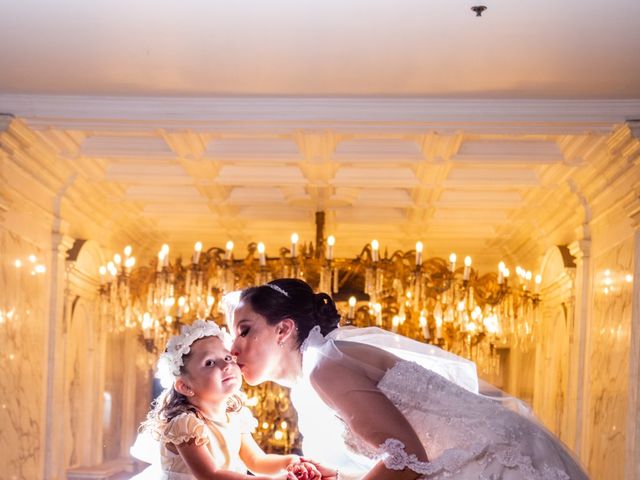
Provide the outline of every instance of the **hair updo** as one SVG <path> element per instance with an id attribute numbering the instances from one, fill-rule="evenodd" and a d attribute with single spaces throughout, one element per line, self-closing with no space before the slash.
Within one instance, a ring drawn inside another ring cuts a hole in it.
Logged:
<path id="1" fill-rule="evenodd" d="M 314 293 L 313 289 L 305 282 L 299 279 L 291 278 L 280 278 L 272 281 L 265 285 L 250 287 L 242 291 L 240 299 L 250 305 L 255 312 L 265 317 L 268 325 L 275 325 L 284 319 L 289 318 L 295 322 L 298 332 L 298 347 L 305 340 L 313 327 L 319 326 L 322 335 L 326 335 L 338 326 L 340 319 L 340 315 L 332 298 L 327 293 Z"/>

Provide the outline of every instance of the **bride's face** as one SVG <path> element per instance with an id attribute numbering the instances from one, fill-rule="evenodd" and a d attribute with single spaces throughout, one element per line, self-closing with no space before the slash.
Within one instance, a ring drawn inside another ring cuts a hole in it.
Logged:
<path id="1" fill-rule="evenodd" d="M 236 356 L 244 378 L 249 385 L 257 385 L 266 381 L 278 381 L 277 374 L 282 349 L 278 345 L 279 339 L 277 325 L 269 325 L 265 317 L 255 312 L 248 303 L 240 302 L 234 313 L 233 331 L 234 339 L 231 351 Z"/>

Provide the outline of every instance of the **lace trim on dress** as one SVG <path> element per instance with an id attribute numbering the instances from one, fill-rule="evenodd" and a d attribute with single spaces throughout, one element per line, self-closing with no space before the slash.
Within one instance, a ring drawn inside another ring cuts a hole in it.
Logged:
<path id="1" fill-rule="evenodd" d="M 386 467 L 391 470 L 403 470 L 408 467 L 416 473 L 425 474 L 431 473 L 431 465 L 427 462 L 423 462 L 418 460 L 415 454 L 408 455 L 406 452 L 404 443 L 397 439 L 389 438 L 384 443 L 379 446 L 379 451 L 383 456 L 383 461 Z"/>
<path id="2" fill-rule="evenodd" d="M 422 475 L 433 475 L 444 472 L 451 474 L 459 470 L 472 459 L 481 456 L 485 451 L 486 447 L 476 444 L 470 445 L 467 450 L 453 449 L 449 449 L 442 454 L 438 459 L 432 462 L 425 462 L 418 460 L 414 454 L 410 455 L 406 453 L 404 443 L 397 439 L 389 438 L 378 448 L 378 454 L 387 468 L 391 470 L 402 470 L 406 468 Z"/>

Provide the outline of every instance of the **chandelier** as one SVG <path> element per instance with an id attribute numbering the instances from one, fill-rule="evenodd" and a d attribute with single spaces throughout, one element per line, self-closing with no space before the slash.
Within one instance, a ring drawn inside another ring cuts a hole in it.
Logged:
<path id="1" fill-rule="evenodd" d="M 479 274 L 468 255 L 460 265 L 454 252 L 447 258 L 423 258 L 424 245 L 420 242 L 410 251 L 381 252 L 379 242 L 373 239 L 354 258 L 336 258 L 333 254 L 336 238 L 324 235 L 324 213 L 316 213 L 316 243 L 301 243 L 298 234 L 292 233 L 289 247 L 281 247 L 276 255 L 267 255 L 264 243 L 249 243 L 243 257 L 236 257 L 233 242 L 228 240 L 224 248 L 214 247 L 206 249 L 198 241 L 190 258 L 171 258 L 169 245 L 164 244 L 150 265 L 137 267 L 129 245 L 106 266 L 100 267 L 102 307 L 112 319 L 110 325 L 113 330 L 135 330 L 149 355 L 149 364 L 153 364 L 170 336 L 178 332 L 180 326 L 196 319 L 211 319 L 222 325 L 227 324 L 223 295 L 235 290 L 265 283 L 275 278 L 294 277 L 307 281 L 314 289 L 332 294 L 342 316 L 342 325 L 375 326 L 397 332 L 410 338 L 434 344 L 476 362 L 481 375 L 494 379 L 500 372 L 500 352 L 514 346 L 525 351 L 533 345 L 537 325 L 541 278 L 518 266 L 512 279 L 510 269 L 501 261 L 496 272 Z M 258 437 L 263 447 L 271 451 L 288 451 L 298 443 L 295 420 L 286 392 L 274 385 L 248 388 L 249 402 L 260 422 Z"/>

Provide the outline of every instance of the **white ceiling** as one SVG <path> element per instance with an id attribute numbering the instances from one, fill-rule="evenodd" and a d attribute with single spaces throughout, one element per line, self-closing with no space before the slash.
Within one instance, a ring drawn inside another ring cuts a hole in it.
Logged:
<path id="1" fill-rule="evenodd" d="M 25 0 L 1 3 L 0 9 L 0 92 L 108 95 L 171 95 L 418 96 L 459 98 L 640 98 L 640 3 L 636 0 L 502 0 L 471 1 L 467 0 L 269 0 L 182 0 L 112 0 L 101 2 L 78 0 Z M 483 17 L 477 19 L 469 8 L 476 2 L 489 6 Z"/>

